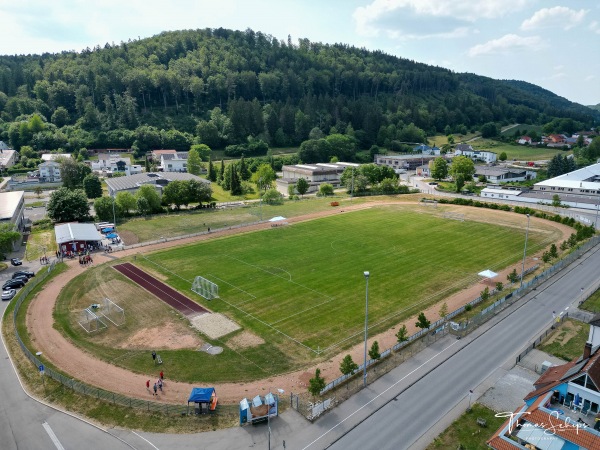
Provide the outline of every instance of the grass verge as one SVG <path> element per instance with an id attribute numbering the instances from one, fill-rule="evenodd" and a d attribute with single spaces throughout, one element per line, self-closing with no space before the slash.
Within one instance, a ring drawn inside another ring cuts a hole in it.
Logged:
<path id="1" fill-rule="evenodd" d="M 538 349 L 568 361 L 580 356 L 582 353 L 589 334 L 589 324 L 584 323 L 577 321 L 568 319 L 561 324 L 550 334 L 548 338 Z"/>

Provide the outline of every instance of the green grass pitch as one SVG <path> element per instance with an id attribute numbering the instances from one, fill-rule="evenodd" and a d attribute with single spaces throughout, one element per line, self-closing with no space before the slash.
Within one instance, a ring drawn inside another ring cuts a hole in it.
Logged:
<path id="1" fill-rule="evenodd" d="M 435 214 L 397 206 L 385 206 L 352 212 L 301 223 L 189 245 L 183 247 L 152 253 L 145 262 L 140 257 L 137 262 L 162 271 L 168 277 L 167 281 L 216 312 L 225 312 L 244 326 L 267 339 L 270 334 L 291 345 L 298 345 L 312 352 L 326 351 L 349 345 L 358 339 L 364 327 L 365 287 L 364 271 L 369 271 L 369 315 L 370 333 L 386 329 L 478 279 L 477 272 L 487 269 L 500 269 L 522 259 L 525 230 L 498 226 L 493 224 L 445 219 Z M 209 302 L 190 291 L 192 281 L 198 274 L 218 284 L 220 298 Z M 528 250 L 531 254 L 545 245 L 546 236 L 530 231 Z"/>

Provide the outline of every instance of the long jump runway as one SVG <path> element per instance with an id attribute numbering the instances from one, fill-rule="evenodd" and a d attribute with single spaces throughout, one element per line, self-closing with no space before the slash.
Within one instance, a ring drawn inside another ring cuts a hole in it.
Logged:
<path id="1" fill-rule="evenodd" d="M 209 313 L 209 311 L 187 297 L 158 280 L 154 277 L 130 263 L 125 263 L 113 266 L 118 271 L 166 303 L 179 311 L 186 316 L 194 316 L 200 314 Z"/>

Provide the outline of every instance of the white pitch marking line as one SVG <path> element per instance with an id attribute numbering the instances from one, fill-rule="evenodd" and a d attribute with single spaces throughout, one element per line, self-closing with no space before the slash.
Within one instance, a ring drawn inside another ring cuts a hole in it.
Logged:
<path id="1" fill-rule="evenodd" d="M 42 425 L 57 449 L 60 450 L 65 450 L 50 426 L 46 421 Z"/>

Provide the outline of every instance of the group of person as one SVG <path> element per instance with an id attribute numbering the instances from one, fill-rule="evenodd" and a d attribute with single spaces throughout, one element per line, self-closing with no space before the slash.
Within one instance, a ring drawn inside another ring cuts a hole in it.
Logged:
<path id="1" fill-rule="evenodd" d="M 163 392 L 164 380 L 164 376 L 163 371 L 160 371 L 159 376 L 159 377 L 153 385 L 153 396 L 158 395 L 158 391 Z M 149 392 L 150 392 L 150 388 L 151 380 L 147 380 L 146 383 L 146 387 Z"/>
<path id="2" fill-rule="evenodd" d="M 46 256 L 41 256 L 39 260 L 40 262 L 40 264 L 44 265 L 49 264 L 50 261 L 48 257 Z"/>
<path id="3" fill-rule="evenodd" d="M 84 256 L 79 256 L 79 264 L 82 265 L 86 266 L 93 263 L 93 259 L 92 259 L 91 255 L 82 255 Z"/>

